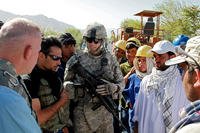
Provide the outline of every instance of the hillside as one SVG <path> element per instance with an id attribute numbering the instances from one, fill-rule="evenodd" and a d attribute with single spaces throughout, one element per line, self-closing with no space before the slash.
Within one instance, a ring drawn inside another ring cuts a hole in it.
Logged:
<path id="1" fill-rule="evenodd" d="M 53 18 L 49 18 L 43 15 L 19 15 L 7 12 L 0 10 L 0 20 L 4 22 L 13 18 L 18 17 L 23 17 L 29 19 L 33 21 L 39 25 L 40 25 L 42 29 L 50 29 L 57 32 L 64 32 L 66 28 L 75 27 L 73 26 L 57 20 Z"/>

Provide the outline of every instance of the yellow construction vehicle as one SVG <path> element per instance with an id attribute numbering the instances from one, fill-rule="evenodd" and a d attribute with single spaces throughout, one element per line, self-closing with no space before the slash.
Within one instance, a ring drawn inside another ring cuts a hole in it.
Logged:
<path id="1" fill-rule="evenodd" d="M 139 29 L 133 29 L 133 27 L 123 28 L 121 28 L 117 29 L 117 40 L 123 39 L 121 40 L 126 40 L 131 37 L 135 37 L 135 38 L 139 39 L 142 44 L 146 44 L 153 45 L 158 41 L 162 40 L 164 36 L 164 30 L 161 30 L 160 27 L 160 16 L 162 13 L 163 12 L 148 10 L 144 10 L 142 11 L 133 15 L 138 16 L 140 16 L 141 20 L 140 19 L 141 25 Z M 143 19 L 144 21 L 144 17 L 145 17 L 149 18 L 146 20 L 148 20 L 144 25 Z M 156 18 L 156 19 L 154 22 L 153 19 Z"/>

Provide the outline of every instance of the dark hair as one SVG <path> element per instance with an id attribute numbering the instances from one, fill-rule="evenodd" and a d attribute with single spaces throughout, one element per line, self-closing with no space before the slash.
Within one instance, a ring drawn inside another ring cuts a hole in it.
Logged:
<path id="1" fill-rule="evenodd" d="M 132 42 L 128 42 L 126 45 L 126 50 L 134 48 L 138 49 L 138 45 L 136 43 Z"/>
<path id="2" fill-rule="evenodd" d="M 149 21 L 153 22 L 153 17 L 149 17 L 147 21 Z"/>
<path id="3" fill-rule="evenodd" d="M 74 45 L 75 47 L 76 41 L 73 36 L 69 33 L 63 33 L 65 34 L 61 34 L 59 38 L 60 41 L 62 45 Z"/>
<path id="4" fill-rule="evenodd" d="M 57 38 L 53 37 L 48 37 L 44 38 L 46 37 L 42 38 L 41 48 L 40 52 L 42 52 L 46 55 L 49 54 L 50 50 L 50 48 L 54 46 L 60 48 L 61 50 L 62 46 L 60 42 Z"/>
<path id="5" fill-rule="evenodd" d="M 170 56 L 175 55 L 175 53 L 174 53 L 170 51 L 166 53 Z"/>

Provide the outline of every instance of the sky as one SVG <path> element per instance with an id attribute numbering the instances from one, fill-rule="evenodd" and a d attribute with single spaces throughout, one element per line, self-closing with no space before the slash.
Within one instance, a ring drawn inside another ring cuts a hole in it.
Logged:
<path id="1" fill-rule="evenodd" d="M 90 23 L 94 22 L 98 22 L 104 24 L 106 28 L 112 29 L 116 29 L 120 27 L 120 23 L 126 18 L 137 19 L 141 19 L 133 15 L 143 10 L 151 10 L 155 9 L 155 5 L 160 4 L 161 0 L 3 0 L 0 4 L 0 10 L 9 12 L 20 15 L 36 15 L 41 14 L 46 16 L 50 18 L 53 18 L 71 25 L 75 26 L 76 28 L 83 29 Z M 200 0 L 184 0 L 189 2 L 200 5 Z"/>

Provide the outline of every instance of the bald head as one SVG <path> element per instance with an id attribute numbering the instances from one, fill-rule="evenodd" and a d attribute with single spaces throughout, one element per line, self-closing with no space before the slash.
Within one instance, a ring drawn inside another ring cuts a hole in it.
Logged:
<path id="1" fill-rule="evenodd" d="M 27 19 L 23 18 L 16 18 L 7 22 L 1 27 L 0 32 L 0 57 L 1 59 L 5 59 L 9 61 L 13 64 L 16 69 L 16 73 L 22 74 L 26 73 L 29 71 L 30 73 L 30 68 L 35 65 L 37 59 L 34 58 L 31 63 L 29 60 L 32 59 L 32 56 L 38 57 L 38 53 L 40 49 L 41 39 L 41 32 L 39 27 L 31 21 Z M 28 64 L 24 66 L 24 70 L 21 69 L 23 69 L 21 65 L 25 65 L 23 63 Z M 33 55 L 33 53 L 35 54 L 37 55 Z"/>
<path id="2" fill-rule="evenodd" d="M 6 43 L 9 42 L 21 41 L 27 37 L 32 36 L 32 37 L 36 37 L 41 36 L 41 33 L 39 27 L 31 21 L 23 18 L 15 18 L 5 23 L 2 27 L 0 31 L 0 45 L 8 44 Z"/>

